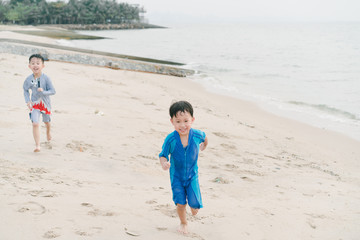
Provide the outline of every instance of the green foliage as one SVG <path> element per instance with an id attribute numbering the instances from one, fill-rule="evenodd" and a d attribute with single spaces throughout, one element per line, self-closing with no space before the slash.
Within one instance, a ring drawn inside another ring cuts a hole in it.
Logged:
<path id="1" fill-rule="evenodd" d="M 46 2 L 46 0 L 12 0 L 8 1 L 0 0 L 0 23 L 29 24 L 100 24 L 113 23 L 115 24 L 132 22 L 140 20 L 140 14 L 144 12 L 144 10 L 136 5 L 131 5 L 127 3 L 118 3 L 114 0 L 70 0 L 66 3 L 63 1 L 59 0 L 55 2 Z"/>

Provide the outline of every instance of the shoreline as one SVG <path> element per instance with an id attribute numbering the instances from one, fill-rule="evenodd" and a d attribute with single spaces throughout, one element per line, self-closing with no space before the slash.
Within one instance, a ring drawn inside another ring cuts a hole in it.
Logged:
<path id="1" fill-rule="evenodd" d="M 250 97 L 240 96 L 230 93 L 224 92 L 221 88 L 219 92 L 217 88 L 208 88 L 209 91 L 215 94 L 226 96 L 244 101 L 251 102 L 258 106 L 262 110 L 269 113 L 279 117 L 284 118 L 311 126 L 319 129 L 324 130 L 346 136 L 351 139 L 360 143 L 360 132 L 356 131 L 352 131 L 354 128 L 347 128 L 343 126 L 341 127 L 333 123 L 318 117 L 311 116 L 309 112 L 305 113 L 295 111 L 292 109 L 282 109 L 277 107 L 273 105 L 269 105 L 268 103 L 253 99 Z M 194 80 L 195 82 L 199 82 L 198 80 Z M 204 88 L 207 88 L 205 85 L 204 84 Z M 194 76 L 188 76 L 191 78 Z M 311 118 L 311 120 L 308 119 Z"/>
<path id="2" fill-rule="evenodd" d="M 358 209 L 360 178 L 359 143 L 343 135 L 274 115 L 259 108 L 254 103 L 206 91 L 204 87 L 186 78 L 122 70 L 116 71 L 108 68 L 79 64 L 50 61 L 45 63 L 44 72 L 52 78 L 57 94 L 52 96 L 53 114 L 53 139 L 51 145 L 42 140 L 42 152 L 34 155 L 31 128 L 21 90 L 22 82 L 30 73 L 27 67 L 27 56 L 4 53 L 0 59 L 4 79 L 12 79 L 6 83 L 0 81 L 0 95 L 4 104 L 0 106 L 0 111 L 8 113 L 1 119 L 0 148 L 0 163 L 3 169 L 0 174 L 1 194 L 0 205 L 4 210 L 0 230 L 0 237 L 5 239 L 36 240 L 43 238 L 74 239 L 84 236 L 88 239 L 130 239 L 133 232 L 140 239 L 185 239 L 175 231 L 179 223 L 172 200 L 168 173 L 161 170 L 157 157 L 165 136 L 174 129 L 169 122 L 168 107 L 172 101 L 185 98 L 193 104 L 196 120 L 192 127 L 204 130 L 209 139 L 209 147 L 199 155 L 200 185 L 205 206 L 196 217 L 189 218 L 190 237 L 197 239 L 236 239 L 243 238 L 251 240 L 265 239 L 272 240 L 305 239 L 355 239 L 358 235 L 360 216 L 354 209 Z M 43 127 L 40 135 L 44 139 Z M 23 231 L 17 231 L 20 224 Z"/>
<path id="3" fill-rule="evenodd" d="M 151 24 L 141 23 L 135 23 L 133 24 L 90 24 L 86 25 L 76 24 L 68 24 L 46 25 L 32 25 L 28 26 L 14 25 L 1 25 L 3 26 L 7 26 L 11 28 L 33 27 L 35 29 L 27 30 L 23 29 L 21 30 L 17 30 L 16 32 L 24 34 L 40 36 L 53 38 L 60 39 L 75 40 L 84 39 L 89 40 L 100 39 L 104 39 L 101 37 L 89 35 L 85 35 L 74 32 L 77 31 L 93 31 L 98 30 L 96 31 L 107 30 L 131 30 L 138 29 L 163 28 L 167 28 L 165 27 L 159 26 Z"/>
<path id="4" fill-rule="evenodd" d="M 226 92 L 225 94 L 233 95 L 232 94 L 241 99 L 246 99 L 256 102 L 267 111 L 269 111 L 275 114 L 293 119 L 297 121 L 301 121 L 316 127 L 329 129 L 329 130 L 343 133 L 357 140 L 360 140 L 360 130 L 358 122 L 353 121 L 349 118 L 339 109 L 331 108 L 331 104 L 328 106 L 324 105 L 325 108 L 320 109 L 321 105 L 314 105 L 303 103 L 303 105 L 279 100 L 273 100 L 277 98 L 273 95 L 273 99 L 269 100 L 265 100 L 261 98 L 255 97 L 251 94 L 248 96 L 244 96 L 242 92 L 241 86 L 236 87 L 236 83 L 231 85 L 237 88 L 237 93 Z M 107 51 L 116 51 L 116 50 L 106 47 L 107 44 L 100 43 L 101 41 L 79 41 L 93 49 L 101 49 Z M 113 32 L 104 33 L 98 32 L 99 36 L 106 37 L 113 37 L 125 32 L 119 30 L 117 33 Z M 220 75 L 224 73 L 215 72 L 214 74 L 210 74 L 210 78 L 219 78 L 221 82 L 228 81 Z M 136 51 L 137 55 L 142 56 L 142 50 L 135 50 L 138 48 L 133 44 L 129 44 L 133 47 L 135 47 L 134 51 L 126 52 L 129 54 Z M 116 41 L 109 40 L 109 44 L 115 44 L 118 42 L 127 45 L 121 38 Z M 148 55 L 148 57 L 155 56 L 164 56 L 153 52 L 153 54 Z M 185 68 L 196 69 L 192 63 Z M 208 83 L 207 79 L 199 79 L 205 85 Z M 147 50 L 146 45 L 145 45 L 143 49 L 148 54 L 148 51 L 152 51 L 153 48 Z M 214 62 L 212 66 L 216 69 L 217 63 Z M 139 30 L 138 34 L 147 35 L 146 31 L 141 34 Z M 69 43 L 65 41 L 63 44 L 67 44 L 71 45 L 74 43 Z M 94 34 L 93 32 L 87 32 L 83 34 Z M 268 92 L 269 96 L 274 92 Z M 204 71 L 208 72 L 205 68 Z M 355 109 L 352 110 L 356 113 Z M 337 106 L 335 103 L 333 106 Z M 325 101 L 326 103 L 329 99 Z"/>
<path id="5" fill-rule="evenodd" d="M 14 26 L 8 27 L 4 25 L 0 25 L 0 42 L 3 42 L 0 46 L 0 52 L 24 55 L 29 55 L 33 52 L 38 52 L 44 55 L 47 60 L 51 60 L 78 63 L 87 64 L 117 69 L 137 71 L 169 75 L 181 77 L 185 77 L 194 74 L 193 70 L 177 67 L 185 64 L 174 62 L 119 54 L 68 47 L 57 44 L 56 41 L 44 36 L 53 35 L 53 30 L 40 30 L 43 34 L 38 35 L 39 29 L 27 26 L 25 29 Z M 26 39 L 34 39 L 33 41 L 23 40 L 24 38 L 24 34 L 31 34 L 25 38 Z"/>
<path id="6" fill-rule="evenodd" d="M 39 25 L 42 27 L 48 27 L 46 26 L 53 27 L 57 27 L 64 28 L 68 30 L 120 30 L 139 29 L 160 28 L 165 28 L 167 27 L 146 23 L 125 23 L 121 24 L 60 24 L 56 26 L 50 25 Z"/>
<path id="7" fill-rule="evenodd" d="M 133 23 L 111 24 L 49 24 L 33 25 L 29 25 L 7 24 L 0 24 L 0 25 L 5 26 L 9 28 L 16 27 L 14 28 L 33 27 L 48 30 L 65 30 L 63 29 L 70 30 L 119 30 L 138 29 L 159 28 L 166 28 L 166 27 L 153 24 L 145 23 L 137 22 L 139 23 Z"/>
<path id="8" fill-rule="evenodd" d="M 0 31 L 10 31 L 28 35 L 58 39 L 76 40 L 83 39 L 87 40 L 98 39 L 103 39 L 103 37 L 89 35 L 85 35 L 74 32 L 80 30 L 124 30 L 137 29 L 162 28 L 166 28 L 166 27 L 145 23 L 136 23 L 132 24 L 90 24 L 86 25 L 78 24 L 64 24 L 42 25 L 24 25 L 4 24 L 0 24 Z"/>

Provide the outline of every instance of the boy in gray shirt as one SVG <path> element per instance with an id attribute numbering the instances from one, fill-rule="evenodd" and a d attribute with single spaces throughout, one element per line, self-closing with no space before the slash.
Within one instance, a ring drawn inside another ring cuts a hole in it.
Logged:
<path id="1" fill-rule="evenodd" d="M 33 73 L 26 78 L 23 85 L 24 95 L 25 101 L 30 111 L 30 118 L 32 122 L 33 130 L 33 135 L 35 142 L 36 146 L 34 152 L 40 152 L 40 129 L 39 125 L 40 115 L 42 115 L 43 122 L 45 123 L 47 136 L 47 140 L 50 141 L 51 139 L 50 129 L 51 127 L 50 123 L 51 119 L 51 106 L 50 95 L 54 95 L 56 92 L 49 77 L 43 73 L 42 74 L 42 69 L 45 67 L 44 62 L 44 58 L 39 54 L 32 54 L 29 59 L 29 67 Z M 30 96 L 30 89 L 31 91 L 31 99 Z"/>

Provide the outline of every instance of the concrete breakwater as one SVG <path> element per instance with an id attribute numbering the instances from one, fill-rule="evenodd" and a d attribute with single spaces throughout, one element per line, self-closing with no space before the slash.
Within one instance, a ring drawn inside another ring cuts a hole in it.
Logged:
<path id="1" fill-rule="evenodd" d="M 41 43 L 15 39 L 0 38 L 0 53 L 8 53 L 29 56 L 35 53 L 40 53 L 48 60 L 60 61 L 92 65 L 117 69 L 154 73 L 182 77 L 193 75 L 195 72 L 191 70 L 174 66 L 180 66 L 184 64 L 179 63 L 154 59 L 137 57 L 133 56 L 116 54 L 104 52 L 68 47 L 51 44 Z"/>

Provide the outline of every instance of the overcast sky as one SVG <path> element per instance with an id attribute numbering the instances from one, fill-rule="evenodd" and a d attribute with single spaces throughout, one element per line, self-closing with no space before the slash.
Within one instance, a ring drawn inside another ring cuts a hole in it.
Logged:
<path id="1" fill-rule="evenodd" d="M 150 23 L 163 25 L 167 24 L 212 21 L 217 22 L 242 21 L 360 21 L 360 0 L 223 0 L 219 1 L 213 0 L 181 0 L 177 1 L 173 0 L 117 0 L 121 2 L 137 3 L 145 7 L 147 12 L 145 16 Z"/>

